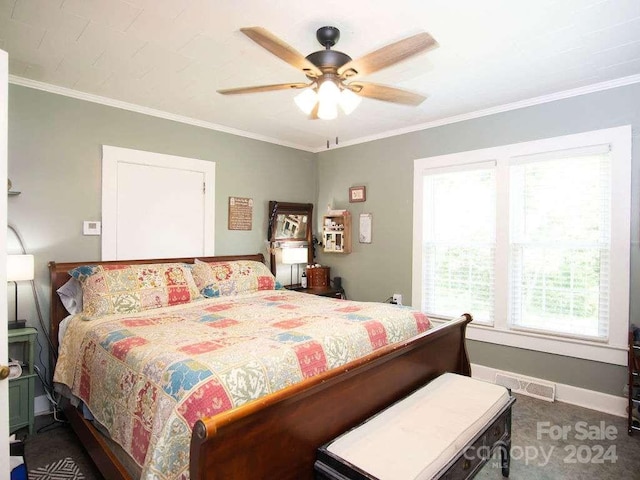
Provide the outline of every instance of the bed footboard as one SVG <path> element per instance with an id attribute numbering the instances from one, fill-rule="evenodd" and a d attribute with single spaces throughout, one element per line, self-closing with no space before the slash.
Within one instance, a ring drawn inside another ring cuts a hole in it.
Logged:
<path id="1" fill-rule="evenodd" d="M 408 342 L 380 349 L 366 357 L 236 409 L 196 422 L 192 436 L 190 454 L 190 473 L 192 479 L 299 479 L 312 478 L 316 451 L 318 447 L 445 372 L 453 372 L 470 376 L 470 367 L 465 344 L 465 330 L 472 317 L 466 314 L 460 318 L 440 327 L 426 332 Z"/>

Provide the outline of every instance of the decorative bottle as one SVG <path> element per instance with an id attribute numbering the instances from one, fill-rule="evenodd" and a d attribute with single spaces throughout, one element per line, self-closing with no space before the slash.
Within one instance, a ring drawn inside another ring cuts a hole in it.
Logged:
<path id="1" fill-rule="evenodd" d="M 301 287 L 303 288 L 307 288 L 307 281 L 306 268 L 305 271 L 302 272 L 301 281 Z"/>

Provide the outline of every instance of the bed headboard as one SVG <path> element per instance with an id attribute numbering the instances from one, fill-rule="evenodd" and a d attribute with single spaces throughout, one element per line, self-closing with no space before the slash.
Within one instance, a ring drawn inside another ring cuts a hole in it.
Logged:
<path id="1" fill-rule="evenodd" d="M 50 323 L 49 334 L 51 341 L 57 353 L 58 345 L 58 337 L 59 325 L 65 317 L 69 315 L 56 292 L 56 290 L 66 283 L 70 278 L 69 271 L 76 267 L 83 265 L 101 265 L 110 264 L 123 265 L 138 264 L 161 263 L 194 263 L 196 258 L 202 261 L 209 262 L 220 262 L 238 260 L 252 260 L 264 263 L 264 257 L 262 253 L 248 255 L 242 255 L 180 258 L 162 259 L 127 260 L 105 261 L 94 261 L 59 263 L 52 261 L 48 263 L 50 274 L 51 289 L 50 296 Z M 52 352 L 51 358 L 55 367 L 55 352 Z"/>

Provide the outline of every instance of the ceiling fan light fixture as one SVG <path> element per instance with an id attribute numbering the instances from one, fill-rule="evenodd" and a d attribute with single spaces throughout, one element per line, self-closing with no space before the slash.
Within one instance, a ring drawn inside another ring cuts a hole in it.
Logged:
<path id="1" fill-rule="evenodd" d="M 295 103 L 299 107 L 301 111 L 308 115 L 310 114 L 318 101 L 318 94 L 311 88 L 305 88 L 298 94 L 294 98 Z"/>
<path id="2" fill-rule="evenodd" d="M 286 83 L 217 90 L 219 94 L 230 95 L 296 89 L 303 89 L 295 98 L 295 103 L 311 119 L 336 119 L 338 104 L 347 116 L 357 108 L 361 100 L 360 96 L 382 101 L 413 106 L 419 106 L 426 98 L 422 95 L 398 88 L 367 82 L 351 82 L 354 78 L 371 74 L 438 46 L 434 38 L 426 32 L 421 32 L 385 46 L 354 60 L 348 54 L 332 49 L 339 39 L 340 33 L 338 28 L 329 26 L 321 27 L 316 33 L 316 38 L 324 48 L 305 56 L 265 29 L 257 26 L 241 28 L 240 31 L 261 47 L 303 73 L 311 83 Z"/>
<path id="3" fill-rule="evenodd" d="M 318 91 L 318 98 L 320 105 L 325 104 L 332 104 L 335 106 L 337 105 L 340 99 L 340 90 L 336 82 L 332 78 L 328 78 L 323 81 L 320 85 Z"/>
<path id="4" fill-rule="evenodd" d="M 318 118 L 325 120 L 332 120 L 337 118 L 338 111 L 337 107 L 337 103 L 328 102 L 324 102 L 320 101 L 317 114 Z"/>
<path id="5" fill-rule="evenodd" d="M 348 115 L 354 111 L 362 101 L 362 97 L 356 94 L 347 88 L 342 90 L 340 96 L 339 105 L 345 114 Z"/>

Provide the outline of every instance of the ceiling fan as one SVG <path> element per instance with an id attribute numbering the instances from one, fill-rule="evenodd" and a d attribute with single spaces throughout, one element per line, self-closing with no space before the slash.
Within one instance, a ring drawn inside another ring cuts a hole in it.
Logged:
<path id="1" fill-rule="evenodd" d="M 287 89 L 298 89 L 302 90 L 294 99 L 299 108 L 312 118 L 329 119 L 336 118 L 338 104 L 346 114 L 351 113 L 358 105 L 363 97 L 406 105 L 417 106 L 425 100 L 425 96 L 405 90 L 374 83 L 355 81 L 358 77 L 376 72 L 438 45 L 430 34 L 423 32 L 388 45 L 355 60 L 345 53 L 330 49 L 339 41 L 340 33 L 338 28 L 327 26 L 317 29 L 316 38 L 325 49 L 312 53 L 306 57 L 262 27 L 241 28 L 242 32 L 259 45 L 304 73 L 311 83 L 288 83 L 217 90 L 219 94 L 235 94 L 255 93 Z"/>

